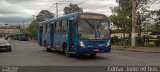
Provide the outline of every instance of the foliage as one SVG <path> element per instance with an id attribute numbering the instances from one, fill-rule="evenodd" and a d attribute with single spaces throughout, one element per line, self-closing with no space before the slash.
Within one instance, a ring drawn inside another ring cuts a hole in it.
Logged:
<path id="1" fill-rule="evenodd" d="M 38 33 L 38 29 L 39 25 L 37 21 L 36 20 L 32 21 L 33 22 L 29 25 L 30 26 L 23 31 L 28 34 L 31 39 L 37 39 L 38 34 L 37 36 Z"/>
<path id="2" fill-rule="evenodd" d="M 124 35 L 125 35 L 126 32 L 130 33 L 129 34 L 129 40 L 131 37 L 131 27 L 132 23 L 131 25 L 132 18 L 131 20 L 132 16 L 132 0 L 116 0 L 116 1 L 119 5 L 116 7 L 112 7 L 111 9 L 114 14 L 109 17 L 112 22 L 113 22 L 114 26 L 118 27 L 117 28 L 122 30 Z M 157 0 L 136 0 L 137 2 L 136 11 L 137 9 L 136 13 L 137 21 L 136 30 L 138 31 L 135 31 L 139 33 L 138 36 L 141 36 L 141 34 L 143 26 L 147 26 L 145 25 L 150 23 L 147 23 L 150 21 L 147 21 L 151 19 L 151 16 L 152 12 L 146 9 L 148 8 L 147 4 L 150 3 L 155 3 L 153 2 Z"/>
<path id="3" fill-rule="evenodd" d="M 47 10 L 41 10 L 37 16 L 36 15 L 36 19 L 39 23 L 40 22 L 53 18 L 55 16 L 54 13 L 52 13 Z"/>
<path id="4" fill-rule="evenodd" d="M 111 9 L 114 14 L 109 17 L 112 22 L 113 22 L 114 26 L 116 26 L 120 32 L 121 30 L 123 34 L 123 39 L 125 39 L 125 33 L 128 33 L 126 32 L 130 33 L 131 31 L 131 1 L 129 0 L 116 0 L 116 1 L 119 5 L 119 6 L 111 8 Z M 124 41 L 120 43 L 126 43 Z"/>
<path id="5" fill-rule="evenodd" d="M 115 26 L 120 27 L 120 25 L 122 29 L 122 24 L 124 24 L 124 22 L 127 26 L 131 26 L 131 17 L 132 19 L 131 14 L 132 6 L 132 2 L 131 1 L 133 0 L 116 0 L 116 1 L 119 5 L 120 6 L 111 8 L 112 12 L 115 13 L 116 13 L 116 15 L 118 18 L 119 23 L 116 22 L 115 24 L 114 22 Z M 152 1 L 150 0 L 137 0 L 137 16 L 136 14 L 137 18 L 137 26 L 143 26 L 140 24 L 146 20 L 150 17 L 150 11 L 146 9 L 149 7 L 145 5 L 151 2 L 153 2 L 153 0 Z M 117 20 L 116 18 L 115 20 Z M 126 22 L 127 20 L 127 24 Z"/>
<path id="6" fill-rule="evenodd" d="M 155 26 L 155 30 L 159 32 L 160 32 L 160 10 L 156 11 L 157 18 L 154 20 L 156 21 Z"/>
<path id="7" fill-rule="evenodd" d="M 76 5 L 78 4 L 73 4 L 71 2 L 69 6 L 64 8 L 64 10 L 63 10 L 65 15 L 72 13 L 79 12 L 83 12 L 83 9 L 78 7 L 80 6 Z"/>
<path id="8" fill-rule="evenodd" d="M 28 27 L 22 31 L 26 33 L 30 36 L 31 39 L 37 39 L 38 33 L 39 22 L 41 22 L 45 20 L 52 19 L 54 17 L 54 13 L 52 13 L 46 10 L 41 10 L 37 16 L 36 15 L 36 20 L 33 20 L 29 26 L 30 27 Z"/>
<path id="9" fill-rule="evenodd" d="M 110 18 L 112 22 L 113 20 L 114 26 L 116 26 L 117 28 L 121 28 L 122 29 L 127 27 L 125 26 L 129 27 L 131 22 L 131 8 L 130 4 L 131 6 L 131 1 L 129 0 L 116 0 L 116 2 L 120 4 L 119 5 L 118 7 L 111 8 L 112 12 L 116 14 L 111 15 Z"/>

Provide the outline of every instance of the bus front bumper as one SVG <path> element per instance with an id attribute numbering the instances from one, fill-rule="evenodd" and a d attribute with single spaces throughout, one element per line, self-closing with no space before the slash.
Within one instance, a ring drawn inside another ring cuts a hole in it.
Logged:
<path id="1" fill-rule="evenodd" d="M 76 54 L 79 55 L 83 55 L 97 53 L 110 53 L 111 49 L 111 46 L 107 46 L 109 47 L 96 48 L 76 48 Z"/>

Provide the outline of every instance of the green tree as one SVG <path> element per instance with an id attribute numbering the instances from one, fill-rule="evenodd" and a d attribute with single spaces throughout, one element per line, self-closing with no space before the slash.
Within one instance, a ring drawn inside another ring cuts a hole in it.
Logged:
<path id="1" fill-rule="evenodd" d="M 47 10 L 41 10 L 37 16 L 36 15 L 36 19 L 39 23 L 40 22 L 51 19 L 55 16 L 55 14 L 50 12 Z"/>
<path id="2" fill-rule="evenodd" d="M 28 27 L 23 31 L 28 34 L 30 38 L 36 40 L 38 35 L 37 36 L 38 32 L 38 29 L 39 25 L 37 21 L 36 20 L 32 21 L 32 23 L 28 26 L 30 27 Z"/>
<path id="3" fill-rule="evenodd" d="M 41 10 L 37 16 L 36 15 L 36 20 L 33 20 L 29 26 L 30 27 L 28 27 L 24 30 L 23 31 L 29 35 L 31 39 L 37 39 L 38 34 L 39 22 L 40 22 L 51 19 L 54 17 L 54 13 L 52 13 L 46 10 Z"/>
<path id="4" fill-rule="evenodd" d="M 119 28 L 120 28 L 123 30 L 123 34 L 124 36 L 126 31 L 127 32 L 129 33 L 129 40 L 131 37 L 131 28 L 132 30 L 131 26 L 131 22 L 132 18 L 131 20 L 132 16 L 131 18 L 132 14 L 131 16 L 132 12 L 131 13 L 132 9 L 132 0 L 116 0 L 116 1 L 119 5 L 116 7 L 111 8 L 111 9 L 114 14 L 115 15 L 111 15 L 110 17 L 113 22 L 115 25 L 116 26 Z M 137 28 L 136 26 L 137 30 L 136 28 L 137 31 L 141 30 L 138 28 L 143 28 L 140 26 L 142 26 L 141 24 L 145 21 L 149 14 L 144 14 L 140 13 L 141 11 L 139 10 L 143 10 L 143 12 L 147 12 L 146 7 L 145 8 L 146 4 L 153 2 L 153 0 L 137 0 L 137 7 L 136 5 L 137 9 L 137 15 L 136 13 L 137 19 L 137 26 L 136 24 Z M 140 32 L 139 32 L 140 34 L 142 33 Z"/>
<path id="5" fill-rule="evenodd" d="M 116 0 L 116 1 L 119 5 L 120 6 L 116 7 L 111 8 L 111 9 L 114 14 L 115 15 L 112 15 L 109 17 L 110 19 L 114 24 L 114 26 L 115 26 L 123 32 L 123 34 L 124 40 L 126 38 L 125 35 L 126 32 L 130 33 L 131 31 L 131 1 L 129 0 Z"/>
<path id="6" fill-rule="evenodd" d="M 156 23 L 155 24 L 155 30 L 159 32 L 160 32 L 160 10 L 158 10 L 157 12 L 156 10 L 156 14 L 157 18 L 155 19 Z"/>
<path id="7" fill-rule="evenodd" d="M 69 6 L 64 8 L 64 10 L 63 10 L 65 15 L 72 13 L 79 12 L 83 12 L 83 9 L 78 7 L 80 6 L 76 5 L 78 4 L 73 4 L 71 2 Z"/>
<path id="8" fill-rule="evenodd" d="M 138 37 L 141 38 L 141 33 L 145 28 L 145 30 L 149 28 L 147 27 L 150 26 L 150 20 L 152 19 L 152 15 L 155 13 L 151 10 L 149 10 L 150 7 L 146 4 L 150 4 L 153 3 L 157 0 L 144 0 L 140 1 L 138 0 L 138 1 L 137 5 L 138 3 L 137 10 L 137 27 Z"/>

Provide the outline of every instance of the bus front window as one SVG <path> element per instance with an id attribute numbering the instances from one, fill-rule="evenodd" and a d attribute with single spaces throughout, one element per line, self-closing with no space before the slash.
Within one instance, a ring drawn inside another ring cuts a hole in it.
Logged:
<path id="1" fill-rule="evenodd" d="M 106 39 L 109 34 L 109 23 L 107 21 L 99 20 L 79 20 L 78 25 L 78 30 L 80 39 Z"/>

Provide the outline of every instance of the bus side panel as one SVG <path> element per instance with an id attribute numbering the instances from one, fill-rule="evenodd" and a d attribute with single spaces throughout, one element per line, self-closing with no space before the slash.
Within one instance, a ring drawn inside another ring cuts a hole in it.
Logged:
<path id="1" fill-rule="evenodd" d="M 61 42 L 60 44 L 61 37 L 60 28 L 60 24 L 59 26 L 60 22 L 58 21 L 55 22 L 55 27 L 54 40 L 55 50 L 61 51 Z"/>
<path id="2" fill-rule="evenodd" d="M 43 33 L 43 39 L 42 37 L 43 45 L 44 47 L 45 45 L 45 41 L 48 45 L 49 43 L 49 34 L 45 33 Z"/>
<path id="3" fill-rule="evenodd" d="M 67 45 L 68 49 L 70 46 L 70 21 L 71 20 L 67 19 L 68 27 L 68 33 L 67 31 L 68 35 L 68 39 L 67 37 L 68 41 L 67 39 L 68 45 L 67 43 L 68 47 Z"/>
<path id="4" fill-rule="evenodd" d="M 67 32 L 68 28 L 68 21 L 69 20 L 66 19 L 62 20 L 62 25 L 61 29 L 62 27 L 61 38 L 61 46 L 63 46 L 63 42 L 64 43 L 68 44 L 67 40 L 68 38 L 68 30 Z M 62 48 L 62 52 L 63 50 L 64 52 L 63 47 L 60 47 Z"/>
<path id="5" fill-rule="evenodd" d="M 62 49 L 61 46 L 62 48 L 61 43 L 61 33 L 59 32 L 55 32 L 54 35 L 54 41 L 55 49 L 59 51 L 62 51 Z"/>
<path id="6" fill-rule="evenodd" d="M 45 30 L 46 30 L 45 24 L 43 24 L 43 28 L 42 37 L 42 45 L 44 48 L 45 44 L 44 46 L 45 42 L 47 42 L 47 35 Z"/>
<path id="7" fill-rule="evenodd" d="M 46 41 L 49 49 L 50 47 L 51 49 L 51 35 L 50 37 L 51 34 L 50 33 L 46 33 L 47 37 L 46 36 Z"/>
<path id="8" fill-rule="evenodd" d="M 75 52 L 75 48 L 73 47 L 75 47 L 75 43 L 76 39 L 74 38 L 76 38 L 75 33 L 75 19 L 71 19 L 71 21 L 69 18 L 68 23 L 68 44 L 69 52 Z"/>
<path id="9" fill-rule="evenodd" d="M 44 42 L 47 41 L 45 39 L 45 35 L 46 34 L 42 33 L 42 46 L 44 46 Z"/>
<path id="10" fill-rule="evenodd" d="M 67 41 L 66 40 L 67 35 L 66 37 L 67 34 L 62 32 L 61 30 L 62 26 L 61 28 L 62 24 L 60 21 L 60 23 L 56 23 L 58 24 L 56 25 L 55 26 L 54 39 L 54 46 L 55 50 L 62 51 L 63 51 L 63 43 Z M 61 25 L 57 25 L 59 24 Z M 56 29 L 56 27 L 57 27 L 57 28 Z"/>
<path id="11" fill-rule="evenodd" d="M 50 40 L 51 48 L 53 48 L 54 36 L 54 24 L 50 24 L 50 34 L 51 42 Z"/>
<path id="12" fill-rule="evenodd" d="M 43 30 L 43 26 L 40 26 L 39 28 L 38 41 L 40 46 L 42 46 L 42 36 Z"/>
<path id="13" fill-rule="evenodd" d="M 81 43 L 79 42 L 78 25 L 77 26 L 75 30 L 76 30 L 76 33 L 75 33 L 75 53 L 78 53 L 77 48 L 79 48 L 79 43 Z M 78 24 L 78 23 L 77 23 Z"/>

